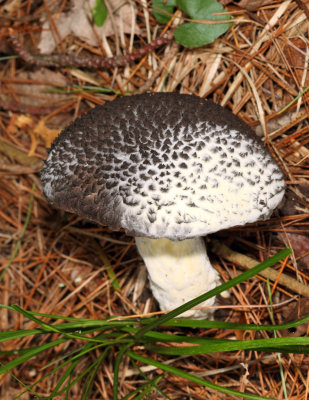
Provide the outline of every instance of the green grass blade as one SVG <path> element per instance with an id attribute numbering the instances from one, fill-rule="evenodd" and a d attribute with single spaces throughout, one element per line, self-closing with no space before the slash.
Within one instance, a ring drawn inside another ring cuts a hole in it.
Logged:
<path id="1" fill-rule="evenodd" d="M 215 340 L 218 343 L 222 343 L 229 342 L 229 339 L 217 339 L 205 337 L 189 336 L 185 336 L 177 335 L 161 332 L 154 331 L 150 331 L 145 334 L 141 339 L 139 343 L 146 343 L 159 342 L 157 341 L 164 342 L 184 342 L 204 345 L 205 344 L 211 343 Z M 139 328 L 128 327 L 126 328 L 122 328 L 122 331 L 130 333 L 133 335 L 139 331 Z"/>
<path id="2" fill-rule="evenodd" d="M 100 342 L 100 345 L 108 345 L 112 343 L 118 343 L 131 341 L 126 335 L 120 334 L 113 334 L 117 337 L 115 339 L 111 339 L 109 335 L 103 338 L 96 338 L 85 336 L 81 334 L 71 333 L 67 333 L 66 331 L 62 330 L 56 325 L 54 325 L 43 322 L 27 311 L 22 309 L 19 306 L 15 305 L 11 308 L 19 312 L 31 320 L 42 326 L 43 330 L 49 333 L 51 332 L 60 334 L 66 337 L 66 339 L 76 339 L 83 340 L 89 342 L 95 343 Z"/>
<path id="3" fill-rule="evenodd" d="M 30 349 L 19 357 L 9 362 L 0 368 L 0 375 L 6 372 L 30 359 L 40 353 L 50 348 L 58 345 L 59 344 L 63 343 L 68 340 L 64 338 L 61 338 L 49 343 L 39 346 Z"/>
<path id="4" fill-rule="evenodd" d="M 297 102 L 299 98 L 300 98 L 309 90 L 309 86 L 305 87 L 293 100 L 281 109 L 278 113 L 279 115 L 283 113 L 284 112 L 295 103 Z"/>
<path id="5" fill-rule="evenodd" d="M 117 400 L 118 398 L 118 389 L 119 371 L 120 363 L 121 363 L 123 356 L 128 349 L 131 345 L 131 343 L 127 345 L 122 347 L 119 352 L 117 356 L 116 361 L 114 367 L 114 372 L 113 391 L 113 400 Z"/>
<path id="6" fill-rule="evenodd" d="M 12 55 L 10 56 L 4 56 L 0 57 L 0 61 L 2 61 L 0 62 L 12 59 L 16 59 L 20 57 L 16 55 Z"/>
<path id="7" fill-rule="evenodd" d="M 111 349 L 113 347 L 106 347 L 95 362 L 88 368 L 87 375 L 85 381 L 83 385 L 82 390 L 81 400 L 88 400 L 90 396 L 90 391 L 93 385 L 94 380 L 100 367 L 105 359 L 108 353 Z"/>
<path id="8" fill-rule="evenodd" d="M 193 320 L 182 318 L 178 318 L 172 319 L 162 324 L 162 325 L 172 327 L 187 327 L 204 329 L 208 329 L 217 328 L 215 329 L 250 330 L 260 331 L 281 330 L 286 329 L 300 325 L 309 321 L 309 316 L 284 324 L 272 325 L 259 325 L 239 323 L 228 322 L 220 321 L 213 321 Z M 153 321 L 158 319 L 150 318 L 146 318 L 140 321 L 141 324 L 149 324 Z"/>
<path id="9" fill-rule="evenodd" d="M 18 306 L 13 304 L 12 308 L 25 316 L 29 319 L 35 322 L 40 325 L 43 329 L 48 331 L 49 332 L 57 333 L 63 335 L 68 339 L 76 339 L 85 340 L 90 342 L 94 342 L 95 341 L 93 338 L 84 336 L 79 334 L 76 334 L 68 333 L 60 329 L 55 325 L 49 324 L 42 321 L 27 311 L 22 309 Z"/>
<path id="10" fill-rule="evenodd" d="M 7 332 L 0 332 L 0 343 L 15 339 L 24 337 L 37 334 L 46 333 L 45 331 L 38 329 L 30 329 L 28 330 L 9 331 Z"/>
<path id="11" fill-rule="evenodd" d="M 100 328 L 108 325 L 108 328 L 115 326 L 116 327 L 120 325 L 134 324 L 136 321 L 129 319 L 124 319 L 120 321 L 114 319 L 122 316 L 112 316 L 105 319 L 99 320 L 92 319 L 80 318 L 71 317 L 63 315 L 58 315 L 42 313 L 32 311 L 28 311 L 21 308 L 17 305 L 8 306 L 6 305 L 0 304 L 0 308 L 3 308 L 11 311 L 15 311 L 19 312 L 28 317 L 30 316 L 44 317 L 57 320 L 58 319 L 67 321 L 71 321 L 71 324 L 67 323 L 64 323 L 63 326 L 70 328 L 70 327 L 74 328 L 91 327 L 96 327 Z M 114 321 L 110 321 L 111 318 Z M 60 328 L 61 324 L 58 325 Z M 27 313 L 27 315 L 24 314 Z"/>
<path id="12" fill-rule="evenodd" d="M 109 333 L 100 336 L 100 340 L 105 337 L 105 338 L 109 338 L 114 335 L 115 337 L 120 336 L 120 333 L 111 333 L 110 330 L 111 328 L 115 328 L 114 326 L 110 327 L 106 326 L 102 328 L 101 327 L 89 328 L 88 329 L 84 327 L 79 323 L 77 324 L 73 324 L 73 327 L 69 327 L 70 323 L 66 323 L 62 324 L 57 324 L 56 327 L 63 333 L 69 333 L 66 331 L 75 331 L 77 330 L 86 334 L 97 332 L 99 329 L 101 333 L 103 331 L 109 330 Z M 46 335 L 55 331 L 46 329 L 48 328 L 43 329 L 37 328 L 39 329 L 20 330 L 16 331 L 0 332 L 0 343 L 20 338 L 38 334 L 42 335 Z M 118 327 L 121 329 L 121 326 Z"/>
<path id="13" fill-rule="evenodd" d="M 129 320 L 115 321 L 102 320 L 80 319 L 71 317 L 67 317 L 68 320 L 73 322 L 67 322 L 59 324 L 47 324 L 44 329 L 40 328 L 28 330 L 23 330 L 4 332 L 0 332 L 0 342 L 3 342 L 37 334 L 48 334 L 54 331 L 49 329 L 49 326 L 56 328 L 62 332 L 69 333 L 78 330 L 83 332 L 84 334 L 94 332 L 98 330 L 104 330 L 117 328 L 121 329 L 123 327 L 127 328 L 136 324 L 138 322 L 133 319 Z M 264 331 L 289 329 L 289 328 L 298 326 L 309 321 L 309 315 L 296 321 L 292 321 L 286 324 L 270 325 L 260 325 L 237 323 L 218 321 L 211 321 L 193 320 L 181 318 L 174 318 L 162 324 L 163 326 L 178 327 L 185 327 L 205 329 L 210 329 L 214 328 L 219 329 L 247 330 Z M 66 319 L 66 317 L 32 312 L 27 311 L 28 314 L 57 319 Z M 158 320 L 157 318 L 144 318 L 138 321 L 139 324 L 149 325 Z M 10 307 L 0 305 L 0 308 L 5 308 L 14 311 L 18 311 L 17 309 Z M 127 331 L 132 333 L 137 332 L 136 330 L 132 331 Z"/>
<path id="14" fill-rule="evenodd" d="M 288 400 L 287 388 L 286 383 L 284 371 L 281 357 L 281 353 L 277 353 L 279 368 L 282 385 L 282 388 L 285 400 Z M 269 310 L 271 320 L 274 324 L 275 319 L 274 318 L 274 312 L 273 305 L 272 292 L 269 278 L 267 278 L 267 289 L 269 300 L 269 305 L 271 306 Z M 278 338 L 277 333 L 274 329 L 273 333 L 275 338 Z"/>
<path id="15" fill-rule="evenodd" d="M 219 392 L 244 398 L 254 400 L 275 400 L 275 399 L 257 395 L 252 394 L 244 393 L 231 389 L 220 386 L 209 381 L 195 376 L 191 374 L 169 365 L 167 365 L 158 361 L 147 358 L 136 353 L 131 351 L 127 351 L 127 355 L 131 358 L 138 361 L 148 365 L 152 365 L 165 371 L 172 374 L 179 376 L 192 382 L 194 382 L 202 386 L 207 387 Z"/>
<path id="16" fill-rule="evenodd" d="M 287 256 L 292 253 L 292 249 L 286 248 L 258 265 L 223 284 L 192 300 L 179 307 L 165 315 L 162 316 L 152 323 L 140 329 L 135 336 L 136 340 L 140 339 L 145 333 L 149 331 L 154 329 L 160 325 L 179 315 L 206 300 L 219 294 L 244 281 L 256 275 L 260 272 L 269 267 L 275 264 L 279 261 Z"/>
<path id="17" fill-rule="evenodd" d="M 147 345 L 147 349 L 153 352 L 175 356 L 184 355 L 206 354 L 208 353 L 225 352 L 243 350 L 269 351 L 286 352 L 292 353 L 295 349 L 297 351 L 299 345 L 299 350 L 306 353 L 309 352 L 309 337 L 283 337 L 281 338 L 258 339 L 254 340 L 227 340 L 223 342 L 222 340 L 215 339 L 207 341 L 205 344 L 193 346 L 171 347 L 166 347 L 150 344 Z"/>
<path id="18" fill-rule="evenodd" d="M 149 383 L 149 382 L 153 382 L 153 380 L 151 381 L 141 369 L 136 363 L 134 360 L 131 360 L 131 361 L 134 366 L 139 372 L 142 377 Z M 165 398 L 169 400 L 172 400 L 169 396 L 164 393 L 157 385 L 157 382 L 155 385 L 155 389 Z M 160 381 L 166 374 L 164 373 L 160 375 Z"/>
<path id="19" fill-rule="evenodd" d="M 96 240 L 93 239 L 92 242 L 95 248 L 99 255 L 101 261 L 103 265 L 104 265 L 108 276 L 115 291 L 119 291 L 120 289 L 120 285 L 112 266 L 107 256 L 103 251 L 101 247 Z"/>
<path id="20" fill-rule="evenodd" d="M 16 375 L 11 372 L 9 372 L 10 376 L 21 385 L 24 389 L 19 394 L 14 397 L 14 400 L 17 399 L 19 399 L 23 394 L 27 392 L 31 392 L 34 396 L 37 396 L 37 398 L 40 398 L 39 394 L 32 390 L 32 387 L 28 386 L 21 381 Z M 0 365 L 3 365 L 1 362 Z"/>
<path id="21" fill-rule="evenodd" d="M 70 362 L 71 364 L 65 371 L 61 377 L 58 381 L 55 387 L 52 391 L 50 395 L 51 398 L 55 397 L 63 384 L 64 384 L 67 379 L 70 378 L 72 373 L 80 360 L 75 360 L 74 362 Z M 68 393 L 70 386 L 70 381 L 69 384 L 65 387 L 64 391 L 65 391 Z"/>
<path id="22" fill-rule="evenodd" d="M 148 382 L 147 382 L 136 389 L 132 391 L 120 400 L 126 400 L 133 399 L 132 395 L 133 396 L 142 391 L 144 391 L 145 388 L 149 387 L 149 385 L 153 382 L 152 388 L 156 386 L 160 381 L 163 377 L 163 375 L 161 375 L 151 380 L 153 381 L 148 380 Z M 134 397 L 134 400 L 138 399 L 136 398 L 138 397 Z M 169 397 L 165 397 L 168 398 L 169 400 Z M 84 399 L 87 400 L 89 399 Z"/>
<path id="23" fill-rule="evenodd" d="M 70 354 L 66 355 L 65 358 L 70 357 L 69 359 L 58 365 L 52 370 L 51 370 L 43 376 L 37 381 L 32 384 L 31 387 L 32 388 L 39 384 L 41 382 L 48 377 L 52 375 L 69 364 L 73 362 L 74 363 L 80 361 L 84 355 L 88 352 L 92 351 L 94 349 L 90 343 L 87 344 L 78 349 L 71 353 L 71 354 L 79 352 L 72 357 L 71 358 Z M 69 382 L 66 387 L 61 389 L 58 384 L 58 392 L 54 391 L 54 395 L 59 396 L 68 391 L 68 389 L 74 385 L 92 370 L 92 365 L 85 370 L 82 374 L 73 381 Z M 49 366 L 59 362 L 65 357 L 59 357 L 56 361 L 48 363 L 44 368 L 48 368 Z M 109 349 L 105 348 L 102 354 L 103 354 Z M 48 398 L 54 398 L 49 396 Z"/>
<path id="24" fill-rule="evenodd" d="M 72 359 L 68 360 L 55 368 L 47 374 L 42 378 L 40 379 L 42 380 L 58 371 L 59 369 L 64 368 L 67 364 L 72 363 L 72 364 L 69 368 L 69 381 L 66 387 L 65 387 L 61 389 L 61 385 L 57 384 L 57 392 L 54 388 L 53 395 L 54 397 L 63 395 L 63 394 L 68 392 L 68 390 L 84 377 L 92 371 L 93 371 L 93 365 L 91 365 L 86 369 L 77 377 L 73 380 L 71 380 L 71 378 L 73 370 L 78 363 L 78 362 L 82 360 L 83 353 L 84 355 L 85 353 L 85 349 L 82 354 L 76 356 Z M 109 349 L 110 348 L 105 348 L 102 354 L 105 355 Z M 93 348 L 92 347 L 89 351 L 93 350 Z M 74 368 L 71 368 L 73 364 Z"/>
<path id="25" fill-rule="evenodd" d="M 133 399 L 135 400 L 139 400 L 141 399 L 145 400 L 146 399 L 146 395 L 149 395 L 153 388 L 149 386 L 149 383 L 146 388 L 138 395 Z M 148 400 L 148 397 L 147 398 Z"/>

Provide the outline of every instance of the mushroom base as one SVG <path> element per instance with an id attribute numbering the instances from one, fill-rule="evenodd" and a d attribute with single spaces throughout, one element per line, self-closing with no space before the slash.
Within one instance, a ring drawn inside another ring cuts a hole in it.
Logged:
<path id="1" fill-rule="evenodd" d="M 175 242 L 165 238 L 153 239 L 142 237 L 137 237 L 136 242 L 137 248 L 145 263 L 149 275 L 150 285 L 154 296 L 159 303 L 161 310 L 171 310 L 214 288 L 220 284 L 220 279 L 218 273 L 212 266 L 207 255 L 205 245 L 203 239 L 199 237 Z M 183 317 L 197 319 L 211 319 L 213 316 L 213 309 L 192 309 L 180 315 Z M 216 302 L 214 297 L 202 303 L 197 307 L 210 306 Z"/>

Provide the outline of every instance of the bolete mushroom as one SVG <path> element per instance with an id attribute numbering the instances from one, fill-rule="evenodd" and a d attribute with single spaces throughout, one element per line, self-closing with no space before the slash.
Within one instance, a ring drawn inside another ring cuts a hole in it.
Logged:
<path id="1" fill-rule="evenodd" d="M 217 286 L 220 282 L 219 275 L 210 263 L 202 236 L 235 226 L 269 218 L 272 212 L 284 196 L 285 186 L 282 173 L 267 149 L 251 129 L 229 111 L 213 103 L 194 96 L 174 93 L 155 93 L 119 98 L 114 101 L 93 109 L 64 129 L 53 144 L 41 174 L 44 192 L 49 202 L 56 207 L 68 211 L 115 230 L 122 228 L 130 235 L 135 235 L 138 249 L 146 265 L 153 294 L 163 310 L 172 309 Z M 213 312 L 208 309 L 188 311 L 185 316 L 195 318 L 210 318 Z M 211 299 L 201 305 L 213 305 L 215 299 Z"/>

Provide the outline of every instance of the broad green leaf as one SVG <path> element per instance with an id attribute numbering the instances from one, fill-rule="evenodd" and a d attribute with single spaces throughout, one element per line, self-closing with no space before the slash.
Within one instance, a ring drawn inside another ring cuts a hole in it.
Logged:
<path id="1" fill-rule="evenodd" d="M 192 19 L 205 20 L 205 23 L 199 23 L 191 22 L 187 24 L 184 24 L 178 27 L 175 32 L 175 39 L 183 45 L 187 47 L 202 46 L 213 42 L 217 38 L 228 30 L 231 25 L 230 23 L 212 24 L 207 23 L 207 20 L 216 21 L 231 19 L 231 16 L 227 14 L 223 15 L 215 15 L 213 14 L 225 12 L 224 7 L 215 0 L 178 0 L 179 7 Z"/>
<path id="2" fill-rule="evenodd" d="M 165 24 L 166 23 L 170 20 L 170 16 L 167 14 L 172 14 L 176 5 L 176 0 L 153 0 L 152 3 L 153 13 L 158 22 L 161 23 Z M 160 10 L 164 11 L 166 12 L 161 12 Z"/>
<path id="3" fill-rule="evenodd" d="M 181 26 L 177 28 L 174 35 L 176 40 L 184 46 L 187 47 L 197 47 L 212 43 L 215 39 L 227 31 L 230 25 L 230 24 L 211 25 L 207 25 L 194 23 L 189 23 Z"/>
<path id="4" fill-rule="evenodd" d="M 91 10 L 95 24 L 100 27 L 103 25 L 107 17 L 108 11 L 107 13 L 107 8 L 104 0 L 96 0 L 96 2 L 94 8 Z"/>
<path id="5" fill-rule="evenodd" d="M 222 5 L 215 0 L 177 0 L 177 4 L 181 10 L 185 12 L 190 18 L 195 19 L 218 20 L 225 20 L 230 17 L 226 15 L 213 16 L 212 13 L 221 13 L 226 11 Z"/>
<path id="6" fill-rule="evenodd" d="M 206 4 L 207 7 L 209 1 L 207 0 L 177 0 L 177 4 L 180 9 L 185 13 L 192 18 L 196 18 L 193 16 L 195 16 L 199 15 L 201 11 L 199 11 L 203 8 L 203 4 Z"/>

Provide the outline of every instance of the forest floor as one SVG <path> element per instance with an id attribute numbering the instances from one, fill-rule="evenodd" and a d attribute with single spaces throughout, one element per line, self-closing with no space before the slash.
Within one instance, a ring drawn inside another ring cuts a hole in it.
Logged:
<path id="1" fill-rule="evenodd" d="M 309 314 L 309 296 L 307 291 L 309 259 L 309 136 L 307 92 L 309 85 L 308 63 L 309 1 L 261 1 L 222 2 L 235 20 L 229 30 L 212 43 L 203 47 L 185 48 L 174 40 L 169 40 L 141 57 L 123 65 L 105 64 L 99 68 L 93 68 L 93 59 L 127 54 L 144 47 L 154 39 L 180 23 L 181 12 L 176 10 L 168 25 L 159 24 L 154 17 L 150 3 L 143 0 L 108 2 L 109 17 L 102 28 L 94 27 L 89 21 L 89 12 L 82 1 L 32 1 L 4 0 L 0 4 L 0 303 L 6 306 L 16 304 L 24 310 L 69 317 L 99 320 L 112 316 L 143 316 L 160 314 L 158 305 L 152 296 L 143 262 L 136 249 L 133 238 L 86 221 L 73 214 L 66 214 L 51 207 L 43 194 L 39 174 L 51 143 L 63 128 L 80 115 L 119 96 L 147 92 L 176 92 L 192 94 L 211 100 L 229 109 L 253 129 L 265 143 L 283 171 L 287 186 L 285 201 L 269 220 L 231 229 L 211 236 L 206 240 L 212 262 L 220 273 L 223 281 L 229 280 L 248 267 L 246 256 L 259 262 L 287 247 L 293 248 L 292 257 L 273 266 L 279 273 L 274 281 L 270 280 L 272 300 L 275 305 L 272 312 L 266 277 L 257 276 L 232 289 L 230 303 L 217 311 L 218 318 L 234 322 L 263 324 L 280 323 Z M 156 359 L 199 376 L 225 387 L 278 399 L 307 399 L 309 390 L 308 357 L 304 355 L 267 355 L 253 351 L 241 351 L 179 357 L 156 355 Z M 35 356 L 9 373 L 0 375 L 0 400 L 11 400 L 37 381 L 35 392 L 46 399 L 64 373 L 60 371 L 40 381 L 54 360 L 75 349 L 79 342 L 72 339 Z M 167 372 L 158 385 L 164 394 L 153 390 L 149 398 L 192 399 L 233 399 L 231 395 L 219 393 Z M 121 368 L 122 373 L 118 388 L 119 398 L 123 398 L 148 379 L 154 379 L 160 371 L 154 367 L 142 367 L 140 372 L 126 359 Z M 117 354 L 110 353 L 98 370 L 89 399 L 112 399 L 114 362 Z M 27 336 L 0 343 L 0 361 L 2 366 L 15 356 L 5 352 L 41 345 L 58 336 L 54 333 L 48 337 Z M 3 307 L 0 311 L 0 332 L 37 328 L 37 324 L 22 314 Z M 202 337 L 248 339 L 273 336 L 273 332 L 208 329 L 193 332 Z M 72 61 L 76 55 L 83 55 L 88 66 L 44 65 L 31 56 L 36 53 L 70 55 Z M 233 250 L 235 258 L 231 260 L 211 243 L 218 238 Z M 71 387 L 69 395 L 63 394 L 55 398 L 80 399 L 81 381 Z M 97 349 L 85 357 L 78 370 L 82 371 L 101 352 Z M 166 328 L 167 331 L 191 336 L 190 328 Z M 26 390 L 19 399 L 33 399 L 35 395 Z M 300 285 L 292 286 L 289 280 L 297 281 Z"/>

